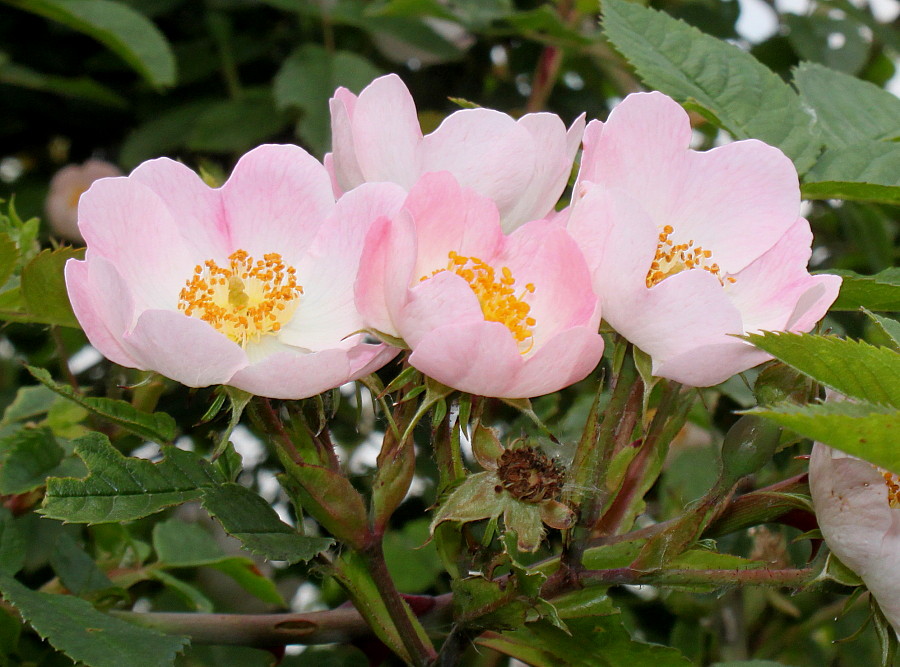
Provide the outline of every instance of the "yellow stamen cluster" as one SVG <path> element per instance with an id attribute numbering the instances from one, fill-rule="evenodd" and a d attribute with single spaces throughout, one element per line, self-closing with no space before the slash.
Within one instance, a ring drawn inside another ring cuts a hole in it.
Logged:
<path id="1" fill-rule="evenodd" d="M 666 225 L 659 234 L 657 251 L 646 277 L 646 286 L 650 288 L 667 278 L 683 271 L 698 268 L 708 271 L 716 277 L 722 285 L 735 282 L 735 277 L 722 277 L 719 265 L 715 263 L 707 263 L 712 255 L 711 251 L 695 245 L 693 239 L 686 243 L 675 244 L 671 237 L 674 231 L 672 226 Z"/>
<path id="2" fill-rule="evenodd" d="M 257 341 L 264 335 L 278 332 L 293 314 L 297 300 L 304 290 L 296 281 L 296 268 L 286 265 L 279 253 L 268 253 L 260 260 L 256 260 L 243 250 L 237 250 L 228 257 L 228 267 L 221 267 L 213 260 L 208 260 L 202 265 L 197 265 L 179 296 L 178 308 L 187 315 L 204 320 L 235 342 L 243 346 Z"/>
<path id="3" fill-rule="evenodd" d="M 517 295 L 514 288 L 515 280 L 509 267 L 501 267 L 499 274 L 494 268 L 479 258 L 462 256 L 450 250 L 447 268 L 436 270 L 429 276 L 421 277 L 423 281 L 443 271 L 452 271 L 467 281 L 477 298 L 486 320 L 503 324 L 510 330 L 520 347 L 520 354 L 526 354 L 533 346 L 533 335 L 531 329 L 536 323 L 535 319 L 529 316 L 531 308 L 524 300 L 527 295 L 535 292 L 535 286 L 529 282 Z"/>
<path id="4" fill-rule="evenodd" d="M 888 490 L 888 500 L 890 507 L 895 508 L 900 507 L 900 479 L 896 474 L 883 470 L 882 475 Z"/>

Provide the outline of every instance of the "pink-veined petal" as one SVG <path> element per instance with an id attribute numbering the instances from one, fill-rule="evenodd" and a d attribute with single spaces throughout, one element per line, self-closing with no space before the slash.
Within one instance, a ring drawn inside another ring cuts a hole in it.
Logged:
<path id="1" fill-rule="evenodd" d="M 511 385 L 523 362 L 513 338 L 508 329 L 500 323 L 484 321 L 457 325 L 452 324 L 433 330 L 422 339 L 409 358 L 410 364 L 441 383 L 461 391 L 483 396 L 506 397 L 506 391 Z"/>
<path id="2" fill-rule="evenodd" d="M 103 256 L 114 265 L 133 295 L 137 310 L 151 308 L 173 309 L 177 306 L 178 295 L 199 259 L 191 255 L 168 208 L 157 194 L 144 185 L 125 177 L 104 179 L 95 182 L 81 198 L 79 204 L 79 226 L 91 252 Z"/>
<path id="3" fill-rule="evenodd" d="M 207 186 L 199 176 L 184 164 L 167 158 L 158 158 L 140 164 L 129 176 L 130 180 L 143 184 L 155 192 L 176 222 L 178 229 L 195 256 L 210 257 L 224 257 L 231 253 L 230 233 L 223 211 L 219 192 Z"/>
<path id="4" fill-rule="evenodd" d="M 713 386 L 721 383 L 736 374 L 749 369 L 771 358 L 768 354 L 739 339 L 725 340 L 723 336 L 723 342 L 700 344 L 689 351 L 653 362 L 653 375 L 671 379 L 691 386 L 702 387 Z"/>
<path id="5" fill-rule="evenodd" d="M 599 324 L 600 309 L 584 255 L 575 241 L 564 228 L 551 222 L 539 220 L 525 224 L 508 237 L 502 253 L 494 258 L 495 269 L 505 266 L 509 268 L 515 281 L 514 289 L 520 290 L 525 302 L 532 307 L 528 315 L 537 321 L 533 328 L 534 344 L 538 348 L 559 332 L 574 326 L 588 325 L 596 329 Z M 527 294 L 524 288 L 529 284 L 534 286 L 534 293 Z"/>
<path id="6" fill-rule="evenodd" d="M 375 221 L 367 235 L 354 288 L 356 305 L 366 326 L 395 337 L 400 335 L 396 318 L 407 299 L 407 292 L 412 279 L 416 255 L 416 238 L 414 224 L 407 213 L 402 211 L 395 219 L 381 218 Z"/>
<path id="7" fill-rule="evenodd" d="M 147 368 L 152 369 L 187 386 L 198 387 L 227 383 L 234 373 L 247 364 L 247 357 L 241 348 L 204 321 L 175 311 L 147 310 L 139 316 L 133 330 L 124 335 L 125 344 L 134 348 Z"/>
<path id="8" fill-rule="evenodd" d="M 297 399 L 310 397 L 336 387 L 374 371 L 397 354 L 395 349 L 380 345 L 357 345 L 350 350 L 338 349 L 329 349 L 306 354 L 285 351 L 274 354 L 235 373 L 227 384 L 257 395 L 281 399 Z"/>
<path id="9" fill-rule="evenodd" d="M 548 113 L 525 114 L 517 123 L 529 131 L 535 144 L 537 158 L 531 180 L 518 197 L 514 205 L 503 215 L 503 229 L 508 233 L 526 222 L 542 218 L 552 212 L 569 179 L 574 158 L 578 148 L 585 125 L 585 115 L 579 116 L 568 131 L 558 116 Z"/>
<path id="10" fill-rule="evenodd" d="M 507 390 L 506 398 L 524 398 L 543 395 L 559 390 L 583 379 L 595 368 L 601 359 L 604 347 L 603 339 L 597 332 L 596 326 L 572 327 L 558 334 L 549 340 L 533 354 L 526 358 L 513 383 Z"/>
<path id="11" fill-rule="evenodd" d="M 445 271 L 437 274 L 413 287 L 409 292 L 409 299 L 399 314 L 397 321 L 401 337 L 413 348 L 434 329 L 444 326 L 480 322 L 485 319 L 478 300 L 468 283 L 462 278 L 454 273 Z"/>
<path id="12" fill-rule="evenodd" d="M 282 330 L 279 337 L 285 343 L 312 350 L 346 346 L 341 340 L 365 327 L 364 321 L 355 304 L 354 291 L 364 241 L 371 226 L 377 219 L 396 215 L 407 195 L 401 187 L 389 183 L 362 184 L 345 195 L 337 204 L 330 218 L 320 229 L 314 241 L 297 266 L 297 280 L 304 290 L 293 318 Z"/>
<path id="13" fill-rule="evenodd" d="M 297 262 L 334 206 L 334 199 L 329 176 L 322 165 L 300 147 L 289 145 L 263 145 L 245 154 L 237 163 L 231 176 L 221 189 L 221 195 L 233 246 L 232 250 L 243 249 L 257 259 L 270 252 L 279 252 L 290 265 Z"/>
<path id="14" fill-rule="evenodd" d="M 494 201 L 502 217 L 514 208 L 530 181 L 538 160 L 544 157 L 537 154 L 535 144 L 528 130 L 520 126 L 507 115 L 493 110 L 480 108 L 459 110 L 447 117 L 435 132 L 425 137 L 422 143 L 422 172 L 449 171 L 455 176 L 462 186 L 470 188 Z"/>
<path id="15" fill-rule="evenodd" d="M 453 176 L 446 172 L 425 174 L 412 188 L 404 206 L 414 222 L 417 236 L 417 257 L 413 277 L 418 278 L 429 275 L 434 271 L 447 267 L 450 250 L 454 251 L 461 255 L 478 257 L 483 259 L 493 254 L 502 242 L 503 234 L 498 224 L 499 214 L 493 202 L 470 189 L 461 187 Z"/>
<path id="16" fill-rule="evenodd" d="M 336 196 L 357 186 L 365 180 L 356 157 L 353 136 L 352 111 L 355 106 L 356 96 L 345 88 L 338 88 L 329 103 L 330 110 L 333 153 L 328 153 L 323 161 L 326 168 L 332 176 Z"/>
<path id="17" fill-rule="evenodd" d="M 92 345 L 111 361 L 127 367 L 137 367 L 142 366 L 122 343 L 123 333 L 130 328 L 133 315 L 133 299 L 115 269 L 100 256 L 87 261 L 67 260 L 65 267 L 65 279 L 70 302 L 77 319 Z"/>
<path id="18" fill-rule="evenodd" d="M 409 189 L 421 172 L 418 151 L 422 136 L 414 101 L 402 80 L 394 73 L 376 79 L 360 93 L 350 114 L 352 129 L 352 145 L 360 172 L 366 181 L 389 181 Z M 334 146 L 334 159 L 336 164 L 343 160 L 347 143 L 342 141 Z"/>

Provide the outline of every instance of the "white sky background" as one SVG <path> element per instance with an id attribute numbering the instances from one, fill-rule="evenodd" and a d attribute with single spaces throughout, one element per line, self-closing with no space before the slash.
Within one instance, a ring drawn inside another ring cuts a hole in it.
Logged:
<path id="1" fill-rule="evenodd" d="M 779 28 L 777 13 L 763 0 L 738 0 L 741 10 L 736 26 L 737 32 L 753 45 L 775 35 Z M 864 0 L 850 0 L 857 6 L 869 5 L 876 20 L 882 23 L 888 23 L 900 16 L 900 0 Z M 814 6 L 813 0 L 775 0 L 775 4 L 779 12 L 801 15 L 809 14 Z M 900 97 L 900 71 L 888 82 L 886 88 Z M 900 58 L 894 64 L 900 69 Z"/>

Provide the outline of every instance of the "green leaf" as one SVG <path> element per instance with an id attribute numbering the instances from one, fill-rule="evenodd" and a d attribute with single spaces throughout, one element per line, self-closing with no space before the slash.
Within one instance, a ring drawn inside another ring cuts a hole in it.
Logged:
<path id="1" fill-rule="evenodd" d="M 873 321 L 876 327 L 887 339 L 893 343 L 893 348 L 900 353 L 900 321 L 885 317 L 880 316 L 867 310 L 863 309 L 864 313 Z"/>
<path id="2" fill-rule="evenodd" d="M 828 273 L 841 276 L 843 280 L 838 298 L 832 306 L 831 310 L 858 311 L 861 307 L 873 311 L 900 311 L 900 268 L 890 268 L 873 275 L 862 275 L 846 270 L 829 270 Z"/>
<path id="3" fill-rule="evenodd" d="M 137 409 L 127 402 L 113 399 L 82 396 L 69 386 L 54 382 L 48 370 L 26 365 L 27 370 L 41 383 L 60 395 L 74 402 L 93 413 L 116 424 L 141 437 L 161 444 L 169 442 L 174 439 L 176 428 L 175 420 L 166 413 L 157 412 L 150 414 Z"/>
<path id="4" fill-rule="evenodd" d="M 788 40 L 802 59 L 813 61 L 854 75 L 865 65 L 870 49 L 870 44 L 860 33 L 858 22 L 844 18 L 840 19 L 822 15 L 801 16 L 794 14 L 786 13 L 782 16 L 789 29 Z M 833 47 L 836 34 L 843 38 L 840 47 Z"/>
<path id="5" fill-rule="evenodd" d="M 900 410 L 864 403 L 836 402 L 817 405 L 798 406 L 793 404 L 753 409 L 748 412 L 763 416 L 806 437 L 831 446 L 895 472 L 900 472 L 900 450 L 896 447 L 900 430 Z"/>
<path id="6" fill-rule="evenodd" d="M 203 504 L 209 513 L 220 521 L 226 532 L 240 540 L 245 548 L 270 560 L 283 560 L 292 563 L 309 560 L 332 544 L 333 540 L 328 538 L 310 537 L 301 534 L 281 520 L 273 508 L 257 494 L 246 488 L 234 483 L 225 483 L 204 489 Z"/>
<path id="7" fill-rule="evenodd" d="M 11 513 L 7 508 L 0 506 L 0 575 L 14 575 L 25 565 L 27 550 L 25 537 Z"/>
<path id="8" fill-rule="evenodd" d="M 656 667 L 690 667 L 691 662 L 676 650 L 668 647 L 633 641 L 618 615 L 594 615 L 570 618 L 561 608 L 560 613 L 570 633 L 569 635 L 546 620 L 528 624 L 523 628 L 515 631 L 502 633 L 486 632 L 477 639 L 476 643 L 522 661 L 533 667 L 633 667 L 637 665 L 652 665 Z"/>
<path id="9" fill-rule="evenodd" d="M 427 516 L 405 523 L 401 530 L 391 530 L 385 534 L 383 542 L 384 557 L 389 571 L 399 590 L 404 593 L 423 593 L 434 585 L 437 578 L 443 571 L 443 567 L 437 555 L 436 548 L 433 541 L 429 540 L 429 521 Z"/>
<path id="10" fill-rule="evenodd" d="M 51 407 L 59 398 L 56 392 L 43 385 L 33 385 L 19 388 L 12 402 L 6 407 L 0 424 L 10 424 L 15 422 L 33 418 L 48 412 Z"/>
<path id="11" fill-rule="evenodd" d="M 739 139 L 756 138 L 778 147 L 793 160 L 798 171 L 803 174 L 814 162 L 821 146 L 812 118 L 805 110 L 798 95 L 786 83 L 747 52 L 721 41 L 663 13 L 623 0 L 605 0 L 603 4 L 603 22 L 608 40 L 633 64 L 641 78 L 649 85 L 696 109 Z"/>
<path id="12" fill-rule="evenodd" d="M 42 73 L 23 66 L 12 63 L 1 63 L 0 68 L 0 83 L 17 86 L 24 88 L 45 92 L 71 98 L 81 99 L 116 108 L 125 108 L 129 105 L 126 99 L 109 88 L 86 76 L 72 77 L 56 76 Z"/>
<path id="13" fill-rule="evenodd" d="M 152 570 L 147 573 L 149 577 L 158 581 L 163 584 L 184 601 L 189 607 L 198 612 L 203 613 L 211 613 L 214 608 L 214 603 L 196 587 L 181 580 L 165 571 L 159 570 Z"/>
<path id="14" fill-rule="evenodd" d="M 45 250 L 32 259 L 23 269 L 21 279 L 21 286 L 29 321 L 78 328 L 79 324 L 72 310 L 68 297 L 63 270 L 65 263 L 70 259 L 84 259 L 84 249 L 64 247 L 56 250 Z"/>
<path id="15" fill-rule="evenodd" d="M 272 94 L 267 90 L 246 90 L 239 99 L 225 100 L 209 104 L 195 118 L 186 138 L 186 146 L 192 150 L 222 153 L 241 153 L 261 143 L 279 133 L 287 124 L 288 118 L 277 110 Z"/>
<path id="16" fill-rule="evenodd" d="M 3 0 L 8 4 L 59 22 L 70 28 L 88 35 L 107 46 L 152 85 L 158 87 L 175 85 L 176 80 L 176 63 L 170 47 L 165 38 L 153 23 L 141 14 L 121 3 L 108 0 Z"/>
<path id="17" fill-rule="evenodd" d="M 166 634 L 111 617 L 96 610 L 87 602 L 76 597 L 43 593 L 30 590 L 11 577 L 0 575 L 0 590 L 7 601 L 15 607 L 41 637 L 75 661 L 94 667 L 121 667 L 125 665 L 140 665 L 144 667 L 172 667 L 176 656 L 188 643 L 188 637 Z"/>
<path id="18" fill-rule="evenodd" d="M 227 555 L 208 531 L 198 524 L 184 522 L 175 518 L 155 524 L 153 531 L 153 543 L 160 567 L 171 568 L 197 567 L 208 566 L 218 570 L 231 577 L 250 593 L 269 603 L 284 606 L 284 601 L 271 580 L 261 574 L 252 560 L 243 557 Z"/>
<path id="19" fill-rule="evenodd" d="M 281 109 L 294 107 L 302 110 L 303 116 L 298 125 L 298 134 L 316 152 L 321 154 L 328 150 L 331 138 L 330 125 L 329 98 L 337 87 L 343 86 L 355 93 L 359 92 L 382 72 L 363 57 L 347 51 L 330 52 L 315 44 L 304 44 L 285 59 L 273 82 L 273 90 L 277 106 Z"/>
<path id="20" fill-rule="evenodd" d="M 50 558 L 50 564 L 64 586 L 73 594 L 80 596 L 107 589 L 113 588 L 114 585 L 86 551 L 66 532 L 61 532 L 57 537 L 53 552 Z"/>
<path id="21" fill-rule="evenodd" d="M 891 93 L 869 82 L 811 63 L 802 63 L 794 72 L 794 81 L 805 103 L 813 110 L 827 146 L 836 148 L 876 141 L 893 140 L 900 136 L 900 100 Z"/>
<path id="22" fill-rule="evenodd" d="M 776 333 L 768 332 L 764 334 L 751 334 L 745 337 L 753 344 L 815 380 L 843 394 L 866 401 L 900 409 L 900 353 L 886 347 L 876 347 L 864 342 L 830 336 L 818 336 L 810 334 Z"/>
<path id="23" fill-rule="evenodd" d="M 92 433 L 76 441 L 75 452 L 86 464 L 89 474 L 85 479 L 65 478 L 51 478 L 47 480 L 47 489 L 41 512 L 48 517 L 76 523 L 106 523 L 132 520 L 147 516 L 168 507 L 201 497 L 201 488 L 219 485 L 223 480 L 209 463 L 195 454 L 169 446 L 161 448 L 165 458 L 158 463 L 124 456 L 113 447 L 105 435 Z"/>
<path id="24" fill-rule="evenodd" d="M 900 142 L 869 142 L 827 149 L 805 177 L 801 188 L 802 196 L 807 199 L 840 199 L 895 204 L 900 203 Z"/>
<path id="25" fill-rule="evenodd" d="M 784 663 L 777 662 L 766 660 L 734 660 L 736 661 L 718 662 L 714 663 L 709 667 L 792 667 Z"/>
<path id="26" fill-rule="evenodd" d="M 0 286 L 5 285 L 16 269 L 19 258 L 19 251 L 16 243 L 8 233 L 0 233 Z M 2 70 L 0 70 L 0 82 L 2 82 Z"/>
<path id="27" fill-rule="evenodd" d="M 26 492 L 42 486 L 46 478 L 59 466 L 65 454 L 64 450 L 57 442 L 51 431 L 45 428 L 22 428 L 0 440 L 0 494 L 17 494 Z"/>

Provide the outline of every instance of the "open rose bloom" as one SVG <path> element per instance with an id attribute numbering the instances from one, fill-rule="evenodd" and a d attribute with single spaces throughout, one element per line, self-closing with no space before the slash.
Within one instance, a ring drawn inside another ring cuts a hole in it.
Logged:
<path id="1" fill-rule="evenodd" d="M 675 101 L 660 93 L 632 94 L 612 111 L 607 122 L 592 121 L 585 130 L 584 154 L 567 227 L 585 251 L 603 308 L 604 320 L 652 358 L 654 375 L 696 386 L 712 386 L 769 358 L 765 353 L 733 336 L 762 330 L 805 332 L 811 329 L 837 297 L 841 278 L 829 275 L 810 276 L 806 268 L 811 252 L 812 237 L 808 222 L 799 216 L 800 198 L 798 178 L 792 162 L 777 149 L 755 140 L 739 141 L 705 152 L 690 151 L 691 128 L 687 114 Z"/>
<path id="2" fill-rule="evenodd" d="M 460 110 L 449 115 L 433 133 L 423 137 L 412 96 L 398 76 L 388 75 L 376 79 L 357 96 L 343 88 L 338 89 L 331 101 L 333 153 L 326 156 L 325 162 L 333 174 L 336 191 L 345 192 L 364 182 L 384 181 L 396 183 L 409 190 L 422 174 L 448 170 L 459 183 L 493 200 L 499 210 L 504 230 L 510 231 L 527 221 L 544 217 L 552 211 L 567 183 L 584 128 L 584 116 L 577 119 L 568 131 L 558 116 L 550 113 L 527 114 L 517 121 L 504 113 L 484 108 Z"/>
<path id="3" fill-rule="evenodd" d="M 835 555 L 862 578 L 896 632 L 900 633 L 900 497 L 900 479 L 894 474 L 882 471 L 872 464 L 816 442 L 811 456 L 809 474 L 810 489 L 818 523 L 827 544 Z"/>
<path id="4" fill-rule="evenodd" d="M 547 394 L 582 379 L 598 364 L 604 345 L 597 331 L 600 318 L 599 303 L 592 289 L 587 264 L 577 245 L 562 226 L 543 220 L 529 222 L 508 236 L 502 232 L 496 207 L 491 201 L 459 185 L 451 175 L 445 172 L 425 175 L 413 186 L 399 216 L 377 220 L 368 235 L 357 286 L 357 304 L 371 329 L 403 339 L 412 350 L 410 363 L 427 375 L 455 389 L 484 396 L 522 398 Z"/>
<path id="5" fill-rule="evenodd" d="M 372 220 L 398 211 L 406 193 L 390 184 L 364 186 L 335 202 L 328 174 L 322 165 L 298 147 L 268 145 L 257 148 L 241 158 L 228 182 L 213 190 L 185 166 L 165 158 L 145 162 L 128 177 L 100 179 L 80 198 L 79 225 L 88 247 L 85 260 L 66 263 L 66 282 L 74 311 L 92 344 L 111 360 L 128 367 L 153 370 L 191 387 L 225 383 L 254 394 L 277 398 L 308 397 L 374 371 L 396 354 L 394 348 L 364 343 L 362 319 L 354 307 L 353 286 L 364 239 Z"/>

